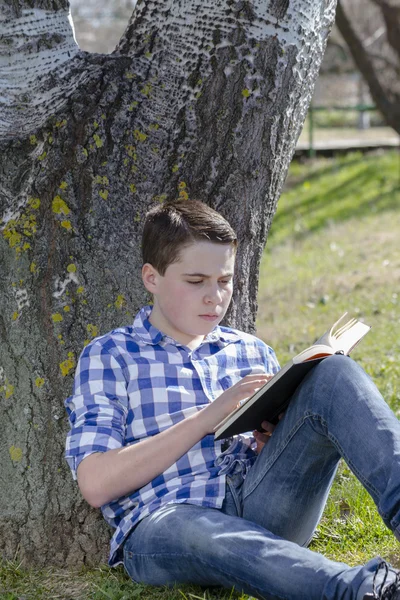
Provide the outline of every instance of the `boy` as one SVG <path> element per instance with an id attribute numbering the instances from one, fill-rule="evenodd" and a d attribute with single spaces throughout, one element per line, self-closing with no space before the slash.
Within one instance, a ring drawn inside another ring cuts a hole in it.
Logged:
<path id="1" fill-rule="evenodd" d="M 400 538 L 400 425 L 370 380 L 349 357 L 335 356 L 321 362 L 301 384 L 277 428 L 264 421 L 264 434 L 255 431 L 253 436 L 237 436 L 223 442 L 214 440 L 213 429 L 236 405 L 266 382 L 279 368 L 273 351 L 256 337 L 219 325 L 230 303 L 237 241 L 234 231 L 223 217 L 199 201 L 176 201 L 157 206 L 148 213 L 143 230 L 143 283 L 154 299 L 154 306 L 141 309 L 132 326 L 117 329 L 93 341 L 84 349 L 78 364 L 73 395 L 65 401 L 71 425 L 65 454 L 84 497 L 93 507 L 101 507 L 104 517 L 116 530 L 111 542 L 110 565 L 123 563 L 132 580 L 159 585 L 189 582 L 206 586 L 221 585 L 261 598 L 360 600 L 364 598 L 400 599 L 400 576 L 379 558 L 354 569 L 306 549 L 320 518 L 339 460 L 342 456 L 370 492 L 386 525 Z"/>

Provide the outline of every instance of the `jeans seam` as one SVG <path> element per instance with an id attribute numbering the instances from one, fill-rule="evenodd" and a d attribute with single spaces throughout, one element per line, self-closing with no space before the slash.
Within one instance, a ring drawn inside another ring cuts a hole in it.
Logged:
<path id="1" fill-rule="evenodd" d="M 246 488 L 246 494 L 243 493 L 243 500 L 253 492 L 254 490 L 260 483 L 264 477 L 267 471 L 269 471 L 273 465 L 285 449 L 291 440 L 300 428 L 305 424 L 305 419 L 303 416 L 294 426 L 282 442 L 279 447 L 271 457 L 270 457 L 265 466 L 262 473 L 259 476 L 247 490 Z"/>
<path id="2" fill-rule="evenodd" d="M 335 436 L 331 434 L 328 430 L 327 423 L 324 418 L 319 415 L 309 413 L 306 418 L 311 417 L 310 426 L 318 433 L 313 426 L 313 420 L 319 420 L 322 425 L 326 428 L 327 433 L 326 437 L 333 443 L 338 450 L 343 459 L 345 455 L 343 448 Z M 376 497 L 380 495 L 378 490 L 366 479 L 361 474 L 356 467 L 352 461 L 347 456 L 345 462 L 351 469 L 358 479 L 367 490 L 370 490 L 375 493 Z"/>
<path id="3" fill-rule="evenodd" d="M 307 412 L 303 416 L 294 426 L 275 452 L 269 459 L 263 471 L 243 495 L 243 499 L 249 496 L 260 483 L 266 473 L 272 466 L 282 453 L 300 428 L 307 423 L 313 428 L 315 432 L 321 435 L 315 428 L 313 425 L 313 420 L 318 420 L 326 428 L 327 432 L 326 437 L 333 443 L 343 458 L 345 454 L 341 445 L 338 441 L 336 437 L 329 433 L 326 421 L 319 415 L 311 412 Z M 346 457 L 346 462 L 361 483 L 365 486 L 368 491 L 372 491 L 378 497 L 380 492 L 362 476 L 351 460 Z M 388 519 L 387 515 L 382 514 L 382 517 Z"/>
<path id="4" fill-rule="evenodd" d="M 233 577 L 233 579 L 239 582 L 247 585 L 253 589 L 261 593 L 264 591 L 260 588 L 252 585 L 248 583 L 248 581 L 244 580 L 237 576 L 233 576 L 229 573 L 223 570 L 221 567 L 217 566 L 213 563 L 209 563 L 201 558 L 197 558 L 196 561 L 209 568 L 211 567 L 214 571 L 218 571 L 225 576 Z M 189 553 L 157 552 L 159 553 L 135 553 L 134 557 L 152 558 L 161 557 L 172 558 L 193 558 L 193 554 Z M 287 597 L 274 595 L 274 599 L 275 598 L 282 600 L 287 600 Z"/>
<path id="5" fill-rule="evenodd" d="M 226 482 L 230 489 L 230 492 L 233 498 L 237 514 L 238 517 L 242 517 L 243 513 L 243 509 L 242 504 L 239 499 L 238 496 L 237 489 L 236 489 L 230 476 L 228 474 L 226 481 Z"/>

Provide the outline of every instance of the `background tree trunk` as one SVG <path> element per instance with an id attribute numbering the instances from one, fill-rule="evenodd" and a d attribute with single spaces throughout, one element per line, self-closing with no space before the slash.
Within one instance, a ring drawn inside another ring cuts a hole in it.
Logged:
<path id="1" fill-rule="evenodd" d="M 347 45 L 356 66 L 360 71 L 368 86 L 372 97 L 377 107 L 382 114 L 387 124 L 400 134 L 400 88 L 399 83 L 400 61 L 400 6 L 396 6 L 385 0 L 372 0 L 372 3 L 379 7 L 386 30 L 386 45 L 385 52 L 380 56 L 373 55 L 365 44 L 354 23 L 348 15 L 345 7 L 345 3 L 339 0 L 337 5 L 336 24 Z M 360 8 L 364 12 L 368 10 L 368 6 L 364 2 Z"/>
<path id="2" fill-rule="evenodd" d="M 81 498 L 63 459 L 66 424 L 62 400 L 70 393 L 75 364 L 84 342 L 119 325 L 130 323 L 137 309 L 147 300 L 140 279 L 140 236 L 142 219 L 150 204 L 179 196 L 204 200 L 226 216 L 238 233 L 240 243 L 234 300 L 228 319 L 233 326 L 254 331 L 259 264 L 273 213 L 307 110 L 334 15 L 336 0 L 220 0 L 147 0 L 138 5 L 117 50 L 110 56 L 86 54 L 76 47 L 68 20 L 67 0 L 7 0 L 1 8 L 0 55 L 3 82 L 0 121 L 0 245 L 2 269 L 0 275 L 0 395 L 2 422 L 0 445 L 0 547 L 3 557 L 12 558 L 18 548 L 22 559 L 39 564 L 95 564 L 107 557 L 109 532 L 99 516 Z"/>

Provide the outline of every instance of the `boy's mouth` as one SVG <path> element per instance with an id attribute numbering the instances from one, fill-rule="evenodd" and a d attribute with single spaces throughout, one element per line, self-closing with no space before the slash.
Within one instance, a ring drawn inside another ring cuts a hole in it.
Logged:
<path id="1" fill-rule="evenodd" d="M 203 314 L 198 316 L 202 317 L 201 318 L 209 321 L 216 320 L 218 317 L 218 315 L 214 314 Z"/>

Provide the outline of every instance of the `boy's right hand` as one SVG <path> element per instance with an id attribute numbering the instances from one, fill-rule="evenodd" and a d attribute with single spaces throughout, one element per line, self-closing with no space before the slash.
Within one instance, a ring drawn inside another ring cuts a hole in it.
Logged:
<path id="1" fill-rule="evenodd" d="M 207 420 L 206 424 L 207 433 L 212 433 L 222 420 L 226 418 L 238 405 L 242 401 L 249 397 L 269 381 L 273 376 L 265 374 L 254 374 L 252 375 L 247 375 L 231 387 L 226 390 L 215 400 L 204 408 L 201 415 Z"/>

